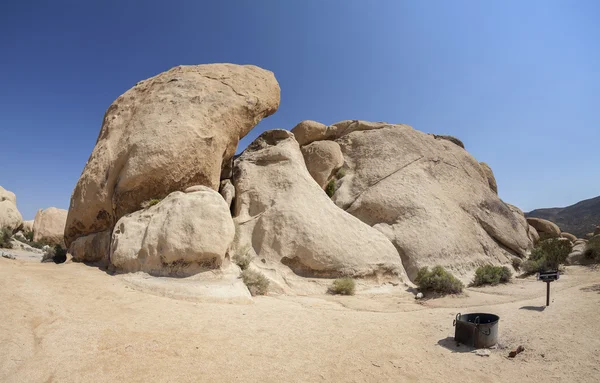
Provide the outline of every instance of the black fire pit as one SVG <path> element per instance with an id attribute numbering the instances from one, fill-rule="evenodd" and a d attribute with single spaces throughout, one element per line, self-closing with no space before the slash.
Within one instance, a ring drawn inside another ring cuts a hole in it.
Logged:
<path id="1" fill-rule="evenodd" d="M 455 341 L 474 348 L 488 348 L 497 344 L 499 316 L 492 314 L 484 313 L 462 314 L 458 313 L 454 321 L 453 326 L 455 326 Z"/>

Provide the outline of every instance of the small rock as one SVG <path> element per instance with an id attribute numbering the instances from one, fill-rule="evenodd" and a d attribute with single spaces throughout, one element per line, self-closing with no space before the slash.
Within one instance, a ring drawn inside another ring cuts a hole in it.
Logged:
<path id="1" fill-rule="evenodd" d="M 424 297 L 423 293 L 419 292 L 416 296 L 415 299 L 422 299 Z"/>
<path id="2" fill-rule="evenodd" d="M 491 354 L 490 350 L 486 349 L 477 349 L 479 350 L 475 350 L 472 352 L 479 356 L 484 357 L 489 357 Z"/>
<path id="3" fill-rule="evenodd" d="M 524 347 L 520 345 L 521 346 L 518 346 L 516 350 L 511 351 L 508 356 L 509 358 L 513 358 L 520 353 L 524 351 Z"/>

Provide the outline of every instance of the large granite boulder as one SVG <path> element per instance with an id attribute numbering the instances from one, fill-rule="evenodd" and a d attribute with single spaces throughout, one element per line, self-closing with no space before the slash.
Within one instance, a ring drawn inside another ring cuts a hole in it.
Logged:
<path id="1" fill-rule="evenodd" d="M 207 269 L 216 269 L 222 265 L 235 234 L 235 228 L 228 205 L 219 193 L 206 186 L 199 190 L 187 193 L 173 192 L 154 206 L 124 216 L 117 223 L 113 232 L 110 254 L 110 262 L 118 271 L 129 272 L 143 271 L 153 275 L 191 275 Z"/>
<path id="2" fill-rule="evenodd" d="M 301 149 L 302 153 L 304 157 L 307 169 L 316 182 L 324 189 L 328 182 L 338 169 L 342 167 L 344 163 L 344 158 L 338 144 L 333 141 L 317 141 L 304 146 Z"/>
<path id="3" fill-rule="evenodd" d="M 574 235 L 570 233 L 564 232 L 563 232 L 560 234 L 561 238 L 565 238 L 571 241 L 571 242 L 575 242 L 577 239 L 578 238 Z"/>
<path id="4" fill-rule="evenodd" d="M 64 247 L 64 232 L 68 211 L 66 210 L 53 207 L 48 208 L 43 210 L 39 209 L 34 219 L 33 230 L 34 235 L 33 240 L 37 242 L 42 242 L 51 245 L 60 245 Z"/>
<path id="5" fill-rule="evenodd" d="M 342 276 L 371 277 L 388 275 L 398 279 L 404 272 L 398 252 L 384 235 L 337 207 L 313 179 L 307 169 L 298 143 L 288 130 L 273 130 L 262 133 L 234 162 L 234 183 L 236 190 L 234 213 L 237 228 L 234 253 L 251 255 L 255 267 L 262 269 L 277 284 L 290 283 L 284 275 L 332 278 Z"/>
<path id="6" fill-rule="evenodd" d="M 557 225 L 550 221 L 540 218 L 528 217 L 527 220 L 528 223 L 535 228 L 540 235 L 543 235 L 548 238 L 559 238 L 561 235 L 561 230 Z"/>
<path id="7" fill-rule="evenodd" d="M 419 268 L 425 266 L 442 265 L 464 280 L 468 280 L 478 266 L 486 264 L 508 264 L 515 255 L 524 257 L 532 246 L 526 222 L 521 213 L 516 213 L 491 190 L 488 178 L 479 163 L 460 145 L 452 141 L 417 131 L 408 126 L 350 120 L 327 126 L 319 139 L 335 140 L 340 146 L 344 157 L 344 176 L 337 183 L 333 199 L 338 206 L 386 235 L 398 250 L 409 277 L 414 278 Z M 295 128 L 295 135 L 302 135 L 303 126 L 310 125 L 306 123 Z"/>
<path id="8" fill-rule="evenodd" d="M 116 99 L 106 112 L 96 145 L 73 192 L 64 236 L 68 246 L 77 238 L 111 229 L 120 218 L 139 209 L 144 201 L 166 197 L 169 193 L 195 185 L 204 185 L 218 191 L 222 165 L 234 155 L 238 143 L 260 120 L 276 111 L 280 100 L 280 89 L 273 73 L 254 66 L 244 66 L 228 64 L 212 64 L 192 66 L 179 66 L 139 83 Z"/>
<path id="9" fill-rule="evenodd" d="M 22 218 L 21 214 L 17 208 L 16 202 L 16 198 L 15 194 L 7 190 L 0 186 L 0 229 L 5 228 L 13 231 L 21 227 L 22 223 Z"/>

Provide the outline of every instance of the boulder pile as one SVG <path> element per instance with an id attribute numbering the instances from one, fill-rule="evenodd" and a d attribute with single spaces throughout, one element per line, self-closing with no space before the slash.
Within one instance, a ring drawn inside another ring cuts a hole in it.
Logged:
<path id="1" fill-rule="evenodd" d="M 73 192 L 63 237 L 74 260 L 96 263 L 123 273 L 140 272 L 158 276 L 186 276 L 199 273 L 250 269 L 263 273 L 271 282 L 271 291 L 286 293 L 306 292 L 306 282 L 348 276 L 374 283 L 411 281 L 420 267 L 442 265 L 466 282 L 477 267 L 487 264 L 510 265 L 513 257 L 524 257 L 539 238 L 538 231 L 547 232 L 545 226 L 529 222 L 518 208 L 507 204 L 498 197 L 496 180 L 490 167 L 472 157 L 457 138 L 422 133 L 406 125 L 349 120 L 330 125 L 304 120 L 291 130 L 272 130 L 264 132 L 239 155 L 235 156 L 238 143 L 259 121 L 277 111 L 281 91 L 273 73 L 257 67 L 226 64 L 180 66 L 141 82 L 121 96 L 107 109 L 98 140 Z"/>

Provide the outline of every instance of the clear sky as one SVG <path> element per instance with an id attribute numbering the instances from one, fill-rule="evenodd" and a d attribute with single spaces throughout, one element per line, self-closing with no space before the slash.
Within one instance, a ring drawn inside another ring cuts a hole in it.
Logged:
<path id="1" fill-rule="evenodd" d="M 37 209 L 52 206 L 68 209 L 70 196 L 95 143 L 104 113 L 113 100 L 137 82 L 180 64 L 227 62 L 258 65 L 274 72 L 282 88 L 280 110 L 262 122 L 241 143 L 245 146 L 265 129 L 290 128 L 303 119 L 312 119 L 328 124 L 348 118 L 408 124 L 424 132 L 454 135 L 464 141 L 471 155 L 490 164 L 497 177 L 501 198 L 526 210 L 540 207 L 565 206 L 600 194 L 600 0 L 483 1 L 333 0 L 175 1 L 128 0 L 44 1 L 15 0 L 0 3 L 0 185 L 16 193 L 19 208 L 25 219 L 32 219 Z"/>

